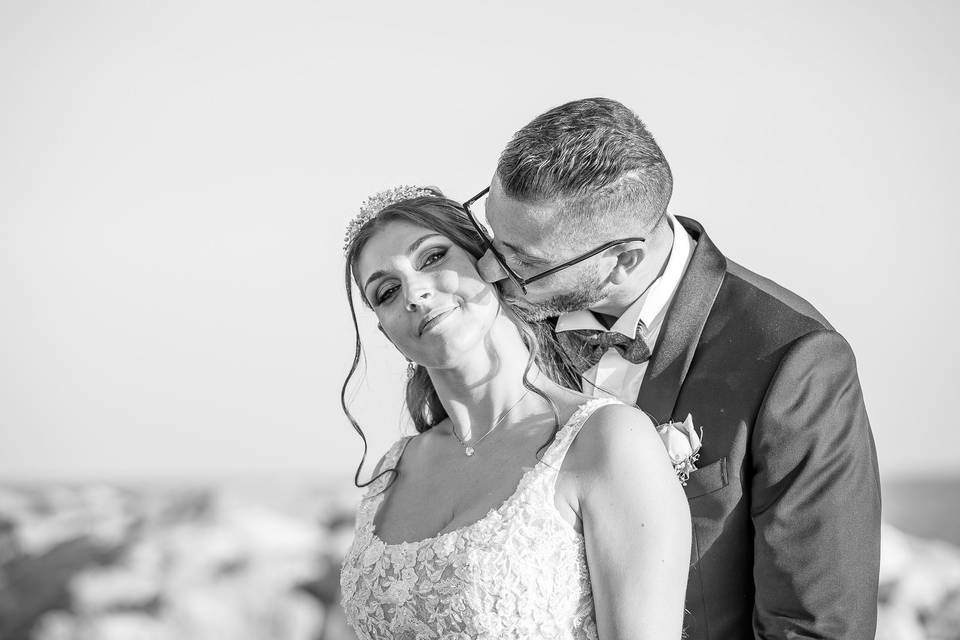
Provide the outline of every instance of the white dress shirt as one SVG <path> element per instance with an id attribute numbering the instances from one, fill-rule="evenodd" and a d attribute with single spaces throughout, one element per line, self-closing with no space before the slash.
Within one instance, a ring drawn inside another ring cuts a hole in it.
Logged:
<path id="1" fill-rule="evenodd" d="M 633 339 L 638 331 L 652 352 L 659 337 L 665 316 L 689 262 L 696 243 L 672 215 L 667 213 L 669 223 L 673 231 L 673 243 L 669 257 L 663 272 L 635 302 L 631 304 L 608 330 L 589 309 L 563 314 L 558 317 L 555 332 L 580 329 L 600 331 L 614 331 Z M 615 397 L 628 404 L 635 404 L 647 367 L 647 361 L 636 365 L 624 359 L 616 349 L 610 348 L 596 365 L 584 372 L 583 392 L 598 397 Z"/>

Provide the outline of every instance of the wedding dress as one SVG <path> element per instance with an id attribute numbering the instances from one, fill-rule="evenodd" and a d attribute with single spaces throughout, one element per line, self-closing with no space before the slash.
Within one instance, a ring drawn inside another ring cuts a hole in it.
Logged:
<path id="1" fill-rule="evenodd" d="M 355 539 L 345 559 L 341 574 L 342 602 L 348 621 L 361 640 L 494 639 L 532 639 L 596 640 L 597 634 L 583 536 L 561 517 L 554 504 L 555 484 L 564 456 L 585 421 L 598 407 L 619 401 L 607 398 L 595 398 L 582 405 L 559 431 L 539 462 L 523 475 L 514 493 L 501 505 L 475 523 L 419 541 L 386 544 L 377 536 L 373 521 L 391 474 L 371 484 L 359 507 Z M 384 468 L 394 468 L 409 437 L 397 441 L 386 455 Z"/>

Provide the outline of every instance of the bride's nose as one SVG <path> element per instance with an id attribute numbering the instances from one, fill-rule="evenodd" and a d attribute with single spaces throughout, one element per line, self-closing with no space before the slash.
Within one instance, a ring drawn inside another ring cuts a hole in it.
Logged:
<path id="1" fill-rule="evenodd" d="M 408 293 L 405 306 L 406 310 L 412 312 L 418 310 L 419 307 L 429 301 L 433 296 L 433 292 L 429 288 L 421 287 L 416 288 L 411 288 Z"/>

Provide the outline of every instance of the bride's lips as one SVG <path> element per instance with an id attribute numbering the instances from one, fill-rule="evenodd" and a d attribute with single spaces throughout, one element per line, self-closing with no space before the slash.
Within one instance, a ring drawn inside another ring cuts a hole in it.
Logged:
<path id="1" fill-rule="evenodd" d="M 459 305 L 452 305 L 454 306 L 447 307 L 433 311 L 422 319 L 418 328 L 418 335 L 422 335 L 426 330 L 428 330 L 440 322 L 454 311 L 460 309 Z"/>

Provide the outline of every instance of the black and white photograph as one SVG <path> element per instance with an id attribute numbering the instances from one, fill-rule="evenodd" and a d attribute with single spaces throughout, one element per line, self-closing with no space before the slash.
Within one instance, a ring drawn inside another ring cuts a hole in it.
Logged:
<path id="1" fill-rule="evenodd" d="M 960 383 L 955 322 L 960 312 L 960 223 L 950 194 L 960 168 L 960 4 L 942 0 L 861 2 L 599 3 L 306 2 L 0 1 L 0 640 L 960 640 L 960 437 L 952 403 Z"/>

